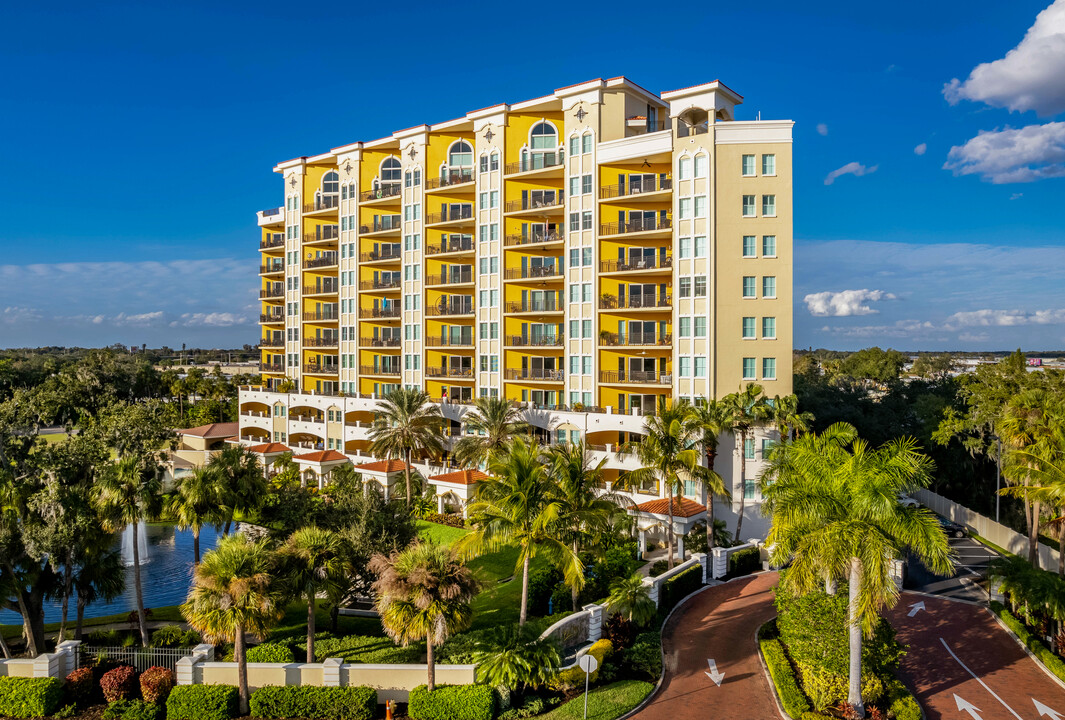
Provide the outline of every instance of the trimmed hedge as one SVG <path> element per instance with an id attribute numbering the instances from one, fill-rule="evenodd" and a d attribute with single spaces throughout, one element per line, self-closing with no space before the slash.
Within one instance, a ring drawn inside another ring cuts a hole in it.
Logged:
<path id="1" fill-rule="evenodd" d="M 548 683 L 549 687 L 559 690 L 568 688 L 583 687 L 586 673 L 578 665 L 568 669 L 557 672 Z M 611 655 L 613 651 L 612 643 L 608 640 L 602 639 L 589 646 L 587 653 L 595 657 L 598 662 L 597 670 L 591 674 L 590 681 L 595 682 L 604 666 L 605 659 Z"/>
<path id="2" fill-rule="evenodd" d="M 660 585 L 659 596 L 659 613 L 667 613 L 682 599 L 702 586 L 702 566 L 697 564 L 684 571 L 671 577 Z"/>
<path id="3" fill-rule="evenodd" d="M 894 679 L 887 684 L 887 694 L 888 714 L 896 720 L 923 720 L 922 710 L 916 699 L 900 680 Z"/>
<path id="4" fill-rule="evenodd" d="M 105 673 L 100 680 L 100 684 L 104 698 L 109 703 L 121 700 L 127 700 L 136 698 L 138 686 L 136 670 L 132 666 L 122 665 Z"/>
<path id="5" fill-rule="evenodd" d="M 59 708 L 63 693 L 63 683 L 56 678 L 40 678 L 0 677 L 0 716 L 8 716 L 16 718 L 42 717 L 51 715 Z"/>
<path id="6" fill-rule="evenodd" d="M 743 576 L 755 572 L 761 568 L 760 550 L 757 548 L 748 548 L 734 552 L 728 556 L 728 578 Z"/>
<path id="7" fill-rule="evenodd" d="M 495 694 L 487 685 L 471 685 L 457 686 L 439 685 L 430 693 L 425 684 L 410 690 L 407 710 L 409 717 L 415 720 L 492 720 L 495 713 Z"/>
<path id="8" fill-rule="evenodd" d="M 776 690 L 777 694 L 786 713 L 793 718 L 800 718 L 810 711 L 811 707 L 809 702 L 797 683 L 792 667 L 779 640 L 775 639 L 763 639 L 759 642 L 762 654 Z"/>
<path id="9" fill-rule="evenodd" d="M 1060 679 L 1065 681 L 1065 663 L 1060 656 L 1050 651 L 1039 638 L 1031 634 L 1024 624 L 998 601 L 991 601 L 990 608 L 1002 621 L 1039 660 L 1047 669 Z"/>
<path id="10" fill-rule="evenodd" d="M 154 666 L 141 673 L 139 681 L 142 698 L 149 703 L 160 704 L 165 704 L 166 700 L 176 683 L 175 674 L 169 668 Z"/>
<path id="11" fill-rule="evenodd" d="M 291 718 L 307 718 L 315 720 L 372 720 L 376 716 L 377 694 L 373 688 L 360 686 L 340 687 L 296 686 L 266 686 L 255 691 L 250 698 L 250 710 L 253 717 L 278 719 Z"/>
<path id="12" fill-rule="evenodd" d="M 461 529 L 465 529 L 465 520 L 461 514 L 443 514 L 433 512 L 422 515 L 421 519 L 426 521 L 444 525 L 455 528 Z"/>
<path id="13" fill-rule="evenodd" d="M 166 702 L 167 720 L 229 720 L 237 715 L 239 707 L 239 694 L 236 686 L 224 685 L 180 685 L 172 690 Z"/>
<path id="14" fill-rule="evenodd" d="M 275 643 L 261 643 L 261 644 L 249 647 L 247 651 L 247 662 L 252 663 L 294 663 L 294 654 L 291 648 L 286 645 Z"/>
<path id="15" fill-rule="evenodd" d="M 67 701 L 85 705 L 91 699 L 95 689 L 95 678 L 92 668 L 86 667 L 80 667 L 67 675 L 64 686 L 64 693 Z"/>
<path id="16" fill-rule="evenodd" d="M 163 707 L 149 702 L 133 699 L 121 700 L 110 703 L 101 715 L 101 720 L 162 720 L 164 713 Z"/>

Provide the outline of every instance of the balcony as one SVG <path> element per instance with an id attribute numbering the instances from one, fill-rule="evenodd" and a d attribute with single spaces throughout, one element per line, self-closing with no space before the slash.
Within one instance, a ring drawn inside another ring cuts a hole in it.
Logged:
<path id="1" fill-rule="evenodd" d="M 668 333 L 613 333 L 604 331 L 600 335 L 600 346 L 670 346 L 672 342 L 672 335 Z"/>
<path id="2" fill-rule="evenodd" d="M 655 296 L 653 295 L 621 298 L 617 298 L 612 295 L 605 295 L 600 298 L 599 309 L 603 310 L 618 309 L 668 309 L 672 307 L 672 297 L 668 294 Z"/>
<path id="3" fill-rule="evenodd" d="M 505 206 L 505 212 L 510 213 L 535 210 L 561 210 L 564 204 L 564 195 L 562 191 L 523 198 L 518 200 L 508 201 Z"/>
<path id="4" fill-rule="evenodd" d="M 263 275 L 266 274 L 283 273 L 285 268 L 284 263 L 279 261 L 260 266 L 259 270 L 259 274 Z"/>
<path id="5" fill-rule="evenodd" d="M 522 173 L 561 168 L 564 162 L 564 154 L 561 150 L 554 152 L 536 152 L 527 155 L 517 162 L 507 163 L 504 170 L 505 175 L 513 175 Z"/>
<path id="6" fill-rule="evenodd" d="M 538 266 L 519 268 L 509 268 L 505 270 L 504 278 L 508 280 L 526 279 L 561 278 L 563 273 L 561 261 L 552 265 Z"/>
<path id="7" fill-rule="evenodd" d="M 661 269 L 668 269 L 673 267 L 673 257 L 668 255 L 667 256 L 645 257 L 628 261 L 612 260 L 601 261 L 600 266 L 600 271 L 605 273 L 612 272 L 622 272 Z"/>
<path id="8" fill-rule="evenodd" d="M 460 171 L 458 172 L 451 172 L 445 176 L 428 178 L 425 183 L 425 189 L 428 192 L 474 182 L 474 176 L 472 171 Z"/>
<path id="9" fill-rule="evenodd" d="M 285 316 L 280 313 L 271 313 L 267 314 L 261 314 L 259 322 L 268 324 L 281 323 L 285 323 Z"/>
<path id="10" fill-rule="evenodd" d="M 285 216 L 283 207 L 279 207 L 263 210 L 257 212 L 257 223 L 260 227 L 284 223 Z"/>
<path id="11" fill-rule="evenodd" d="M 285 290 L 283 286 L 277 287 L 262 289 L 260 292 L 260 300 L 264 299 L 283 298 L 285 294 Z"/>
<path id="12" fill-rule="evenodd" d="M 303 267 L 305 269 L 312 269 L 330 267 L 335 267 L 338 263 L 338 255 L 335 253 L 328 253 L 321 256 L 310 259 L 304 260 Z"/>
<path id="13" fill-rule="evenodd" d="M 473 216 L 473 204 L 463 204 L 446 208 L 440 212 L 427 214 L 425 221 L 427 225 L 449 223 L 465 220 L 472 220 Z"/>
<path id="14" fill-rule="evenodd" d="M 465 379 L 472 380 L 474 373 L 472 367 L 445 367 L 427 366 L 425 370 L 427 377 L 444 377 L 454 379 Z"/>
<path id="15" fill-rule="evenodd" d="M 377 290 L 381 291 L 385 290 L 400 289 L 401 282 L 398 278 L 393 280 L 370 280 L 360 282 L 359 289 L 370 291 Z"/>
<path id="16" fill-rule="evenodd" d="M 653 193 L 672 190 L 673 184 L 672 178 L 655 176 L 649 179 L 644 177 L 630 178 L 629 183 L 618 183 L 601 186 L 599 198 L 604 200 L 622 197 L 632 198 Z"/>
<path id="17" fill-rule="evenodd" d="M 285 342 L 284 339 L 278 339 L 264 338 L 260 340 L 259 347 L 262 348 L 281 348 L 285 346 Z"/>
<path id="18" fill-rule="evenodd" d="M 359 309 L 359 317 L 364 319 L 368 318 L 387 319 L 399 318 L 401 313 L 399 305 L 391 307 L 363 307 Z"/>
<path id="19" fill-rule="evenodd" d="M 534 348 L 541 347 L 559 347 L 564 344 L 565 338 L 563 334 L 549 335 L 540 337 L 518 336 L 506 336 L 506 346 L 523 347 L 530 347 Z"/>
<path id="20" fill-rule="evenodd" d="M 284 373 L 284 365 L 281 363 L 264 363 L 260 362 L 258 366 L 261 373 L 264 372 L 282 374 Z"/>
<path id="21" fill-rule="evenodd" d="M 626 119 L 627 137 L 635 136 L 644 134 L 664 131 L 670 127 L 668 121 L 657 121 L 649 120 L 645 117 L 636 116 Z"/>
<path id="22" fill-rule="evenodd" d="M 660 373 L 651 371 L 611 372 L 607 371 L 600 371 L 600 382 L 610 384 L 637 384 L 672 385 L 672 373 Z"/>
<path id="23" fill-rule="evenodd" d="M 304 214 L 328 210 L 335 210 L 339 208 L 340 202 L 339 195 L 325 195 L 316 198 L 314 202 L 310 203 L 305 203 L 302 210 Z"/>
<path id="24" fill-rule="evenodd" d="M 316 348 L 337 348 L 339 343 L 339 338 L 335 337 L 312 337 L 303 339 L 303 347 Z"/>
<path id="25" fill-rule="evenodd" d="M 473 282 L 473 275 L 472 268 L 456 271 L 452 271 L 447 274 L 431 275 L 427 276 L 425 285 L 469 284 Z"/>
<path id="26" fill-rule="evenodd" d="M 564 239 L 562 234 L 556 231 L 549 231 L 547 232 L 535 232 L 527 234 L 509 234 L 505 236 L 504 243 L 506 247 L 536 244 L 561 243 Z"/>
<path id="27" fill-rule="evenodd" d="M 360 225 L 360 233 L 364 234 L 393 232 L 397 232 L 401 229 L 402 221 L 402 216 L 398 214 L 393 215 L 375 216 L 371 225 Z"/>
<path id="28" fill-rule="evenodd" d="M 260 250 L 265 250 L 277 248 L 283 248 L 285 244 L 285 240 L 283 234 L 277 233 L 271 235 L 273 237 L 261 239 L 260 244 Z"/>
<path id="29" fill-rule="evenodd" d="M 507 302 L 505 308 L 506 312 L 511 314 L 536 312 L 545 313 L 559 313 L 564 311 L 561 305 L 552 300 L 547 302 Z"/>
<path id="30" fill-rule="evenodd" d="M 672 218 L 668 216 L 664 217 L 656 216 L 652 218 L 643 218 L 635 219 L 625 223 L 614 222 L 602 224 L 600 228 L 600 235 L 604 236 L 672 230 Z"/>
<path id="31" fill-rule="evenodd" d="M 305 363 L 303 366 L 303 372 L 308 374 L 329 375 L 337 375 L 339 370 L 338 365 L 309 363 Z"/>
<path id="32" fill-rule="evenodd" d="M 431 255 L 461 252 L 469 252 L 474 250 L 474 243 L 472 237 L 456 237 L 452 238 L 447 238 L 446 241 L 438 245 L 426 245 L 426 254 Z"/>
<path id="33" fill-rule="evenodd" d="M 375 201 L 401 197 L 402 187 L 400 182 L 381 184 L 378 188 L 364 191 L 359 194 L 359 200 L 363 203 L 371 203 Z"/>
<path id="34" fill-rule="evenodd" d="M 367 348 L 398 348 L 402 340 L 398 337 L 380 338 L 364 337 L 360 339 L 360 347 Z"/>
<path id="35" fill-rule="evenodd" d="M 333 295 L 339 293 L 339 282 L 333 278 L 326 278 L 321 281 L 313 284 L 306 284 L 303 289 L 303 293 L 307 296 L 318 295 Z"/>
<path id="36" fill-rule="evenodd" d="M 339 319 L 339 313 L 335 311 L 329 312 L 307 312 L 303 313 L 303 320 L 313 322 L 337 322 Z"/>
<path id="37" fill-rule="evenodd" d="M 360 367 L 360 374 L 367 375 L 382 375 L 397 376 L 400 374 L 400 370 L 397 366 L 396 368 L 376 366 L 370 366 L 364 365 Z"/>
<path id="38" fill-rule="evenodd" d="M 474 344 L 474 340 L 471 334 L 457 338 L 453 338 L 449 336 L 426 336 L 425 342 L 428 347 L 459 347 L 472 348 Z"/>
<path id="39" fill-rule="evenodd" d="M 360 262 L 396 261 L 400 260 L 401 252 L 399 248 L 388 247 L 377 251 L 364 252 L 360 254 Z"/>
<path id="40" fill-rule="evenodd" d="M 521 380 L 543 382 L 563 382 L 565 377 L 565 371 L 560 369 L 523 369 L 512 368 L 505 371 L 505 378 L 508 380 Z"/>
<path id="41" fill-rule="evenodd" d="M 311 243 L 331 241 L 337 241 L 340 237 L 339 225 L 321 225 L 316 228 L 316 232 L 312 233 L 303 233 L 303 243 Z"/>
<path id="42" fill-rule="evenodd" d="M 472 296 L 462 301 L 458 302 L 454 301 L 448 302 L 441 302 L 434 306 L 428 306 L 425 313 L 429 316 L 453 316 L 472 315 L 474 311 Z"/>

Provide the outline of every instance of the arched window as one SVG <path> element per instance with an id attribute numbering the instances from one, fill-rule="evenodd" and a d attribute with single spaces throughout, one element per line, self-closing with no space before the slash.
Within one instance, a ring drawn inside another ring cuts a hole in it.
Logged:
<path id="1" fill-rule="evenodd" d="M 448 153 L 448 164 L 451 169 L 468 168 L 472 168 L 473 164 L 473 149 L 471 145 L 464 140 L 459 140 L 452 144 Z"/>
<path id="2" fill-rule="evenodd" d="M 335 195 L 339 194 L 339 174 L 334 171 L 330 171 L 323 176 L 322 183 L 322 193 L 325 195 Z"/>
<path id="3" fill-rule="evenodd" d="M 541 122 L 533 126 L 530 135 L 530 145 L 532 150 L 545 149 L 554 149 L 558 146 L 557 133 L 554 127 L 546 122 Z"/>
<path id="4" fill-rule="evenodd" d="M 390 156 L 383 161 L 381 165 L 381 170 L 380 174 L 382 182 L 400 182 L 402 178 L 401 162 L 395 156 Z"/>

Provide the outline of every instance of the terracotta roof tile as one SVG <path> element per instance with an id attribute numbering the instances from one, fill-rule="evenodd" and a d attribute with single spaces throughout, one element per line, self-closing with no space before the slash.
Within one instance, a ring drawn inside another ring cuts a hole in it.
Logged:
<path id="1" fill-rule="evenodd" d="M 701 504 L 687 498 L 673 498 L 673 516 L 679 517 L 689 518 L 705 512 L 706 508 Z M 667 515 L 669 506 L 668 498 L 659 498 L 636 506 L 636 510 L 647 513 L 662 515 Z"/>
<path id="2" fill-rule="evenodd" d="M 317 451 L 293 457 L 294 460 L 300 460 L 308 462 L 324 462 L 345 461 L 349 460 L 346 456 L 334 450 L 327 450 L 323 451 Z"/>
<path id="3" fill-rule="evenodd" d="M 228 438 L 239 434 L 239 423 L 233 422 L 231 423 L 213 423 L 186 429 L 180 429 L 175 432 L 180 435 L 187 435 L 208 438 Z"/>
<path id="4" fill-rule="evenodd" d="M 248 447 L 248 452 L 259 454 L 266 454 L 290 452 L 290 450 L 285 444 L 271 442 Z"/>
<path id="5" fill-rule="evenodd" d="M 479 470 L 459 470 L 435 476 L 428 478 L 429 482 L 436 481 L 456 484 L 471 485 L 486 479 L 490 476 Z"/>
<path id="6" fill-rule="evenodd" d="M 404 471 L 407 467 L 406 463 L 402 461 L 394 459 L 388 459 L 355 466 L 356 471 L 382 472 L 386 473 L 399 472 Z"/>

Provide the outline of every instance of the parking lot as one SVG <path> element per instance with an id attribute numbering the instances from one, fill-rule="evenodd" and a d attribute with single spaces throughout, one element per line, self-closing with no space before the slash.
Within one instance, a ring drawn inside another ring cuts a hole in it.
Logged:
<path id="1" fill-rule="evenodd" d="M 908 558 L 904 588 L 907 590 L 974 602 L 986 603 L 988 599 L 986 588 L 987 567 L 991 560 L 998 557 L 996 553 L 972 538 L 966 537 L 958 538 L 950 537 L 949 541 L 957 556 L 958 566 L 954 575 L 950 577 L 940 576 L 930 572 L 914 558 Z"/>

